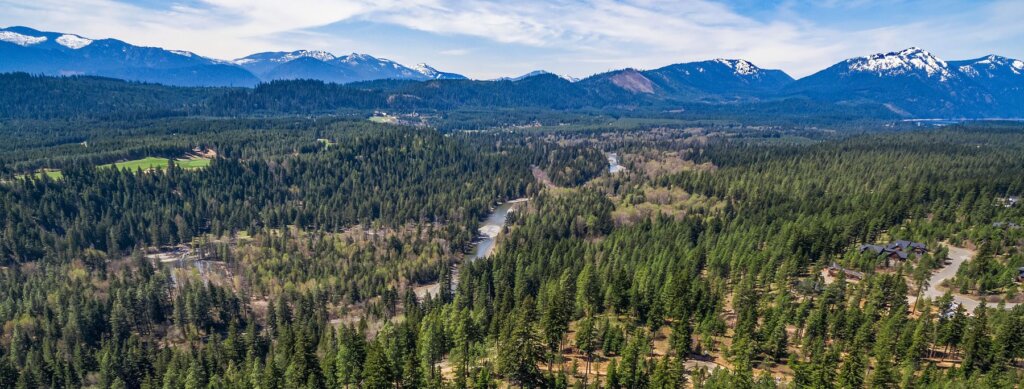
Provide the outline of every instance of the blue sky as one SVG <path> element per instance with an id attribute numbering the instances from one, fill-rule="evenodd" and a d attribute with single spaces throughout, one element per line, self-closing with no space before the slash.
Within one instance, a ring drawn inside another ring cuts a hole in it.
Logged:
<path id="1" fill-rule="evenodd" d="M 947 60 L 973 58 L 992 53 L 1024 59 L 1024 0 L 922 0 L 742 0 L 720 1 L 607 0 L 505 1 L 459 0 L 181 0 L 0 0 L 0 26 L 22 25 L 48 31 L 74 33 L 91 38 L 113 37 L 135 44 L 193 51 L 212 58 L 231 59 L 262 51 L 320 49 L 339 54 L 358 52 L 392 59 L 408 65 L 425 62 L 441 70 L 458 72 L 476 78 L 491 78 L 542 69 L 578 77 L 625 67 L 648 69 L 675 63 L 716 58 L 745 58 L 762 67 L 781 69 L 796 77 L 805 76 L 846 58 L 919 46 Z"/>

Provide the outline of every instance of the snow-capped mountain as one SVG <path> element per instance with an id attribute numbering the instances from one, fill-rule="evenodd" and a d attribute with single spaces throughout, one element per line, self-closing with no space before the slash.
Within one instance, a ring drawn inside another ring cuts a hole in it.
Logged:
<path id="1" fill-rule="evenodd" d="M 393 61 L 364 54 L 354 53 L 342 56 L 337 56 L 325 51 L 300 50 L 292 52 L 271 52 L 259 53 L 237 59 L 232 62 L 250 71 L 265 81 L 289 79 L 315 79 L 329 82 L 344 83 L 382 79 L 402 79 L 417 80 L 463 78 L 463 76 L 452 73 L 444 73 L 428 66 L 410 68 Z"/>
<path id="2" fill-rule="evenodd" d="M 333 61 L 328 62 L 346 69 L 356 78 L 352 81 L 359 81 L 383 79 L 401 79 L 424 80 L 427 78 L 422 73 L 393 61 L 383 58 L 377 58 L 368 54 L 353 53 L 339 57 Z"/>
<path id="3" fill-rule="evenodd" d="M 746 60 L 736 59 L 717 59 L 713 60 L 675 64 L 652 70 L 638 71 L 629 69 L 596 75 L 581 81 L 586 84 L 612 86 L 631 92 L 684 99 L 711 100 L 730 100 L 756 98 L 769 95 L 788 83 L 792 82 L 792 78 L 780 70 L 763 69 Z"/>
<path id="4" fill-rule="evenodd" d="M 0 73 L 17 71 L 49 75 L 92 75 L 181 86 L 252 86 L 262 81 L 285 79 L 314 79 L 338 83 L 382 79 L 397 79 L 420 80 L 466 78 L 458 74 L 442 72 L 428 66 L 414 69 L 386 59 L 355 53 L 339 57 L 325 51 L 309 50 L 258 53 L 231 61 L 225 61 L 204 57 L 188 51 L 136 46 L 114 39 L 93 39 L 74 34 L 40 31 L 25 27 L 0 28 Z"/>
<path id="5" fill-rule="evenodd" d="M 199 56 L 189 52 L 164 50 L 160 48 L 135 46 L 116 39 L 92 39 L 73 34 L 40 31 L 25 27 L 0 28 L 0 72 L 20 71 L 38 74 L 57 75 L 92 75 L 184 86 L 250 86 L 257 83 L 258 79 L 245 70 L 223 62 Z"/>
<path id="6" fill-rule="evenodd" d="M 411 68 L 414 70 L 425 76 L 429 79 L 468 79 L 464 76 L 459 74 L 453 73 L 442 72 L 424 63 L 420 63 Z"/>
<path id="7" fill-rule="evenodd" d="M 924 50 L 913 47 L 904 50 L 848 59 L 819 72 L 794 82 L 785 88 L 784 94 L 835 102 L 854 101 L 869 101 L 881 103 L 893 111 L 906 116 L 929 117 L 996 117 L 1021 115 L 1022 67 L 1021 61 L 995 56 L 989 56 L 973 60 L 947 62 Z"/>
<path id="8" fill-rule="evenodd" d="M 383 80 L 431 81 L 420 86 L 415 83 L 378 83 L 375 88 L 406 88 L 403 93 L 418 89 L 425 99 L 447 85 L 461 93 L 488 95 L 528 95 L 546 89 L 553 98 L 583 98 L 612 104 L 648 104 L 655 101 L 682 102 L 733 102 L 803 98 L 819 103 L 862 104 L 885 107 L 896 114 L 909 117 L 1024 117 L 1024 61 L 993 55 L 973 59 L 948 62 L 923 49 L 913 47 L 903 50 L 851 58 L 796 81 L 780 70 L 763 69 L 744 59 L 719 59 L 675 64 L 651 70 L 622 69 L 580 79 L 539 70 L 517 77 L 485 81 L 447 83 L 443 80 L 466 79 L 462 75 L 440 71 L 423 63 L 410 67 L 387 59 L 359 53 L 337 56 L 327 51 L 307 50 L 257 53 L 231 61 L 212 59 L 187 51 L 137 46 L 115 39 L 97 39 L 69 33 L 46 32 L 24 27 L 0 28 L 0 72 L 22 72 L 46 75 L 91 75 L 180 86 L 252 86 L 270 80 L 311 79 L 337 83 Z M 552 106 L 573 107 L 575 103 L 551 101 Z"/>
<path id="9" fill-rule="evenodd" d="M 1024 61 L 990 54 L 984 57 L 972 60 L 956 61 L 951 61 L 949 65 L 969 77 L 976 78 L 988 78 L 990 79 L 1002 77 L 1019 77 L 1024 78 Z"/>
<path id="10" fill-rule="evenodd" d="M 677 64 L 643 72 L 644 76 L 651 80 L 657 87 L 674 94 L 711 94 L 727 98 L 765 94 L 770 93 L 794 80 L 790 76 L 779 70 L 761 68 L 746 60 L 738 59 L 715 59 L 711 60 Z"/>
<path id="11" fill-rule="evenodd" d="M 901 51 L 895 52 L 874 54 L 869 56 L 849 59 L 843 62 L 850 73 L 870 73 L 880 77 L 889 76 L 898 76 L 914 74 L 938 78 L 941 82 L 957 76 L 949 68 L 948 64 L 929 52 L 916 47 L 912 47 Z"/>
<path id="12" fill-rule="evenodd" d="M 493 80 L 496 81 L 519 81 L 528 78 L 543 75 L 554 75 L 564 80 L 575 83 L 581 79 L 574 77 L 568 75 L 558 74 L 544 70 L 535 70 L 516 77 L 501 77 Z"/>
<path id="13" fill-rule="evenodd" d="M 963 78 L 967 79 L 987 90 L 994 102 L 1003 107 L 1003 116 L 1024 116 L 1024 74 L 1024 61 L 995 55 L 989 55 L 978 59 L 959 61 L 950 61 L 949 66 L 959 72 Z M 1015 108 L 1016 115 L 1012 114 Z"/>

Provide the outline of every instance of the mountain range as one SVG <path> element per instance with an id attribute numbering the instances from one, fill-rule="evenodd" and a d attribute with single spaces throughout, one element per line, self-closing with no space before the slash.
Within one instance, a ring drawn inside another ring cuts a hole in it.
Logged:
<path id="1" fill-rule="evenodd" d="M 781 70 L 763 69 L 744 59 L 721 59 L 675 64 L 651 70 L 622 69 L 577 79 L 540 70 L 518 77 L 484 81 L 469 80 L 460 74 L 439 71 L 425 64 L 410 67 L 385 59 L 357 53 L 339 56 L 323 51 L 264 52 L 229 61 L 210 59 L 188 52 L 136 46 L 114 39 L 93 40 L 73 34 L 42 32 L 24 27 L 0 28 L 0 72 L 23 72 L 48 75 L 91 75 L 180 86 L 250 86 L 273 81 L 304 79 L 343 84 L 376 94 L 390 106 L 413 105 L 435 107 L 456 106 L 464 104 L 561 108 L 658 106 L 663 107 L 695 102 L 717 104 L 765 102 L 799 99 L 840 106 L 877 105 L 900 117 L 1024 117 L 1024 61 L 993 55 L 973 59 L 947 62 L 922 49 L 915 48 L 848 59 L 796 81 Z"/>
<path id="2" fill-rule="evenodd" d="M 229 61 L 206 58 L 187 51 L 167 50 L 161 48 L 137 46 L 115 39 L 91 39 L 73 34 L 40 31 L 26 27 L 0 28 L 0 72 L 22 71 L 37 74 L 64 76 L 69 75 L 91 75 L 179 86 L 237 86 L 250 87 L 262 82 L 291 79 L 315 79 L 329 82 L 344 83 L 381 79 L 429 80 L 434 79 L 465 79 L 463 75 L 439 71 L 423 63 L 411 68 L 389 60 L 358 53 L 337 57 L 325 51 L 264 52 Z"/>

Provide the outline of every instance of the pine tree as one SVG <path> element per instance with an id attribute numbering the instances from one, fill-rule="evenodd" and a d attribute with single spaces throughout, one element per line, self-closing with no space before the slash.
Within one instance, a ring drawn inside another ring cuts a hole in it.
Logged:
<path id="1" fill-rule="evenodd" d="M 507 338 L 502 341 L 499 350 L 499 372 L 511 382 L 521 387 L 540 387 L 543 382 L 543 376 L 536 364 L 543 359 L 544 349 L 539 337 L 535 332 L 534 325 L 531 319 L 531 302 L 527 299 L 519 309 Z"/>
<path id="2" fill-rule="evenodd" d="M 578 322 L 575 340 L 575 346 L 587 359 L 584 378 L 584 383 L 588 382 L 590 371 L 590 366 L 593 356 L 593 354 L 597 347 L 596 341 L 597 335 L 593 317 L 587 316 Z"/>
<path id="3" fill-rule="evenodd" d="M 363 387 L 369 389 L 383 389 L 393 387 L 394 378 L 393 373 L 396 369 L 392 365 L 383 346 L 379 339 L 368 344 L 366 359 L 363 369 Z"/>
<path id="4" fill-rule="evenodd" d="M 620 387 L 620 378 L 618 373 L 617 360 L 613 358 L 609 363 L 607 370 L 607 375 L 606 388 L 612 389 L 616 389 Z"/>
<path id="5" fill-rule="evenodd" d="M 973 318 L 970 322 L 968 329 L 964 338 L 964 353 L 963 362 L 961 367 L 965 376 L 969 376 L 976 371 L 986 372 L 990 368 L 992 359 L 992 345 L 988 327 L 985 304 L 979 304 L 973 313 Z"/>
<path id="6" fill-rule="evenodd" d="M 672 389 L 682 387 L 684 381 L 682 364 L 677 359 L 667 356 L 663 356 L 657 363 L 651 378 L 650 387 L 660 389 Z"/>
<path id="7" fill-rule="evenodd" d="M 670 346 L 674 354 L 677 358 L 684 359 L 692 352 L 692 335 L 693 329 L 689 322 L 685 320 L 679 319 L 674 322 L 672 326 L 672 332 L 670 338 Z"/>
<path id="8" fill-rule="evenodd" d="M 838 378 L 838 387 L 845 389 L 859 389 L 864 387 L 864 374 L 867 363 L 865 352 L 863 349 L 855 345 L 845 359 L 841 366 Z"/>

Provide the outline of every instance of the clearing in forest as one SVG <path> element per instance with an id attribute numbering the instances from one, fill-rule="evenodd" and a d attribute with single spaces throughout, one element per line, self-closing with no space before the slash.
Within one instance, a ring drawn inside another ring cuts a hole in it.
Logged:
<path id="1" fill-rule="evenodd" d="M 168 159 L 160 157 L 148 157 L 140 159 L 97 166 L 100 168 L 108 168 L 113 167 L 119 169 L 128 169 L 134 171 L 139 169 L 146 171 L 157 169 L 163 169 L 167 167 Z M 211 160 L 209 158 L 195 157 L 189 157 L 191 158 L 175 159 L 176 165 L 183 169 L 197 169 L 209 166 Z"/>

